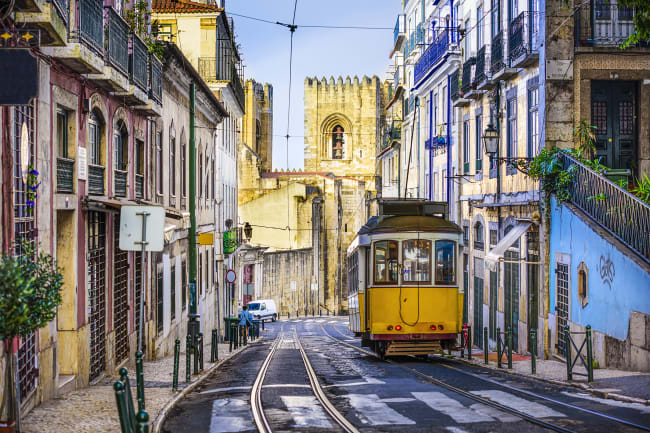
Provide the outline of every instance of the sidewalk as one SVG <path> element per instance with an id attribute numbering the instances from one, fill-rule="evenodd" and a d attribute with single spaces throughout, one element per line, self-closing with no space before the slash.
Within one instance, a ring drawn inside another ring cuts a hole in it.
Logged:
<path id="1" fill-rule="evenodd" d="M 488 364 L 484 364 L 484 352 L 476 347 L 472 352 L 472 361 L 467 360 L 468 353 L 465 353 L 465 359 L 460 358 L 460 351 L 452 352 L 457 359 L 461 359 L 465 362 L 514 374 L 562 385 L 576 387 L 589 392 L 600 398 L 607 398 L 634 403 L 650 405 L 650 373 L 645 373 L 604 368 L 594 369 L 594 379 L 593 383 L 587 383 L 587 378 L 574 373 L 586 374 L 585 368 L 577 363 L 573 370 L 573 381 L 567 381 L 567 364 L 557 359 L 544 360 L 536 358 L 536 375 L 531 374 L 531 357 L 513 354 L 513 367 L 511 371 L 507 367 L 507 358 L 504 354 L 501 369 L 497 367 L 497 354 L 493 352 L 488 353 Z"/>
<path id="2" fill-rule="evenodd" d="M 56 399 L 50 400 L 35 408 L 22 420 L 22 428 L 25 433 L 119 433 L 120 429 L 113 384 L 118 377 L 106 377 L 98 383 L 89 387 L 73 391 Z M 150 418 L 150 432 L 159 413 L 179 393 L 172 391 L 173 355 L 165 358 L 144 363 L 144 369 L 146 409 Z M 204 377 L 216 363 L 210 363 L 210 345 L 204 345 L 204 371 L 192 377 L 192 384 Z M 191 384 L 185 383 L 185 352 L 182 350 L 179 365 L 179 391 Z M 218 344 L 219 361 L 223 361 L 240 352 L 245 346 L 230 353 L 228 344 Z M 133 398 L 137 411 L 135 368 L 129 368 L 129 375 Z"/>

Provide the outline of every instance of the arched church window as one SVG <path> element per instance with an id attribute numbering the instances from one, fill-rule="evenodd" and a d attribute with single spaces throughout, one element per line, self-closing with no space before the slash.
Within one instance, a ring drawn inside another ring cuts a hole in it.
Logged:
<path id="1" fill-rule="evenodd" d="M 344 128 L 340 125 L 336 125 L 332 131 L 332 159 L 343 159 L 344 143 Z"/>

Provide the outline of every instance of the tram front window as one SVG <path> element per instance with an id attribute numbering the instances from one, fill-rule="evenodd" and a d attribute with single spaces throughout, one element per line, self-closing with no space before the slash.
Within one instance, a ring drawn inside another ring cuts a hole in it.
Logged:
<path id="1" fill-rule="evenodd" d="M 440 240 L 435 243 L 436 253 L 435 280 L 436 284 L 454 284 L 456 280 L 455 275 L 455 242 L 447 240 Z"/>
<path id="2" fill-rule="evenodd" d="M 374 244 L 375 251 L 374 264 L 375 271 L 374 276 L 375 283 L 386 284 L 397 283 L 398 275 L 398 243 L 395 241 L 379 241 Z"/>
<path id="3" fill-rule="evenodd" d="M 402 242 L 403 250 L 403 282 L 408 283 L 431 282 L 431 267 L 430 263 L 431 257 L 431 241 L 427 240 L 407 240 Z"/>

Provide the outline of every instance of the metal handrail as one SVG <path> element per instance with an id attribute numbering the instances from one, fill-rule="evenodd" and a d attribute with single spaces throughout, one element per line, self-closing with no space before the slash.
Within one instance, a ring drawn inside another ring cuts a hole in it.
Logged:
<path id="1" fill-rule="evenodd" d="M 102 57 L 104 54 L 104 40 L 103 5 L 101 0 L 77 0 L 77 10 L 78 22 L 76 28 L 70 32 L 72 42 L 81 42 L 86 44 Z"/>
<path id="2" fill-rule="evenodd" d="M 538 48 L 539 13 L 524 11 L 511 21 L 509 28 L 508 49 L 509 59 L 517 59 L 525 55 L 535 52 Z"/>
<path id="3" fill-rule="evenodd" d="M 493 75 L 497 72 L 503 69 L 506 65 L 506 61 L 504 55 L 504 32 L 500 31 L 492 40 L 491 47 L 492 50 L 491 55 L 491 65 L 490 70 Z"/>
<path id="4" fill-rule="evenodd" d="M 576 12 L 574 16 L 575 20 L 575 46 L 594 46 L 617 47 L 623 43 L 634 31 L 634 18 L 636 11 L 632 8 L 619 6 L 616 0 L 604 1 L 596 1 L 592 0 L 589 4 L 582 5 Z"/>
<path id="5" fill-rule="evenodd" d="M 146 92 L 148 83 L 148 58 L 149 58 L 146 44 L 135 33 L 131 33 L 131 49 L 129 65 L 131 82 Z"/>
<path id="6" fill-rule="evenodd" d="M 417 83 L 423 79 L 427 74 L 443 57 L 448 52 L 449 44 L 449 31 L 444 29 L 438 36 L 435 41 L 426 48 L 415 65 L 414 70 L 414 82 Z"/>
<path id="7" fill-rule="evenodd" d="M 572 180 L 570 188 L 572 203 L 588 215 L 603 228 L 641 256 L 645 261 L 650 262 L 650 237 L 647 232 L 650 227 L 650 206 L 608 179 L 589 168 L 565 152 L 560 152 L 560 156 L 564 169 L 572 174 Z"/>
<path id="8" fill-rule="evenodd" d="M 484 45 L 478 50 L 476 58 L 476 63 L 475 80 L 478 84 L 488 79 L 488 74 L 489 68 L 488 51 L 489 45 Z"/>
<path id="9" fill-rule="evenodd" d="M 106 64 L 114 67 L 126 75 L 128 75 L 129 69 L 129 59 L 128 34 L 129 26 L 127 22 L 114 10 L 112 6 L 104 6 L 106 15 L 105 22 L 107 31 Z"/>
<path id="10" fill-rule="evenodd" d="M 151 53 L 149 62 L 150 74 L 149 82 L 150 86 L 150 92 L 149 97 L 159 103 L 162 103 L 162 64 L 158 58 Z"/>

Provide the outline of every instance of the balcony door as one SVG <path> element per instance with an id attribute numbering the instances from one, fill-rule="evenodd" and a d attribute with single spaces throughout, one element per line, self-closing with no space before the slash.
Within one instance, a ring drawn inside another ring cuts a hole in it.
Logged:
<path id="1" fill-rule="evenodd" d="M 636 95 L 636 82 L 591 81 L 591 124 L 596 126 L 596 157 L 600 158 L 601 164 L 613 169 L 631 169 L 635 174 L 638 164 L 637 160 L 636 109 L 637 104 Z"/>

